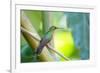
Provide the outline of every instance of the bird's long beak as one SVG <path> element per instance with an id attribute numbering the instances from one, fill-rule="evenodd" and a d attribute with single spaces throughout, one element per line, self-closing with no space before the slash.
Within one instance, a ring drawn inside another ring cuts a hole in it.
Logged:
<path id="1" fill-rule="evenodd" d="M 55 29 L 63 29 L 65 28 L 58 27 Z"/>
<path id="2" fill-rule="evenodd" d="M 69 28 L 65 29 L 60 27 L 58 27 L 56 28 L 61 30 L 68 31 L 73 31 Z"/>

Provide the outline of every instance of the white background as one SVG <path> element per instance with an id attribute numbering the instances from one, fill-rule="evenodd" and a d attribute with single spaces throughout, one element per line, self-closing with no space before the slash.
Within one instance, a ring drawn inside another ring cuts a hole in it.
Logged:
<path id="1" fill-rule="evenodd" d="M 0 3 L 0 73 L 10 73 L 8 72 L 10 68 L 10 0 L 1 0 Z M 80 68 L 71 68 L 73 69 L 69 68 L 67 70 L 67 68 L 63 70 L 62 69 L 60 70 L 55 70 L 49 71 L 47 70 L 44 72 L 45 71 L 41 72 L 38 73 L 99 73 L 100 71 L 100 47 L 99 45 L 100 41 L 100 37 L 99 39 L 100 35 L 100 31 L 99 33 L 100 29 L 100 6 L 99 2 L 100 4 L 99 0 L 61 0 L 57 1 L 53 0 L 37 0 L 35 1 L 43 2 L 54 3 L 58 3 L 62 2 L 62 3 L 77 4 L 95 5 L 96 7 L 96 19 L 95 23 L 96 21 L 95 26 L 96 24 L 95 28 L 97 28 L 95 31 L 96 35 L 94 35 L 95 37 L 96 43 L 95 41 L 96 45 L 96 54 L 95 56 L 97 61 L 95 62 L 97 63 L 96 67 Z M 36 0 L 31 0 L 34 1 Z M 28 1 L 30 0 L 26 0 Z"/>

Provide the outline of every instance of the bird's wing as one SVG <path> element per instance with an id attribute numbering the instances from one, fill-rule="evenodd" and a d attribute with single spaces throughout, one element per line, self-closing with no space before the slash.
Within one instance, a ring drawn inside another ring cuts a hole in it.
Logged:
<path id="1" fill-rule="evenodd" d="M 41 39 L 40 43 L 36 51 L 37 54 L 40 54 L 42 51 L 44 47 L 50 40 L 46 39 L 48 38 L 44 38 L 42 39 Z"/>

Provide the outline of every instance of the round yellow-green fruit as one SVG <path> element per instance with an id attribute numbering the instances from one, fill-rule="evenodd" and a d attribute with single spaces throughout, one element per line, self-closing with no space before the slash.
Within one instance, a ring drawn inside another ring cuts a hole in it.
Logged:
<path id="1" fill-rule="evenodd" d="M 65 31 L 57 30 L 56 32 L 55 30 L 54 37 L 54 46 L 56 49 L 58 51 L 66 57 L 70 57 L 71 55 L 74 51 L 74 42 L 73 38 L 72 33 L 71 31 Z M 64 61 L 64 59 L 60 57 L 59 57 L 61 61 Z"/>

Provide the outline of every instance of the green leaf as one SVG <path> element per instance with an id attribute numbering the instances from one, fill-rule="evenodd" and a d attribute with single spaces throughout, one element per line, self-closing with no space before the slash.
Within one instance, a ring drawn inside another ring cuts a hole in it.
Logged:
<path id="1" fill-rule="evenodd" d="M 27 45 L 29 44 L 26 44 L 21 47 L 22 48 L 21 51 L 21 61 L 22 63 L 27 62 L 33 62 L 34 61 L 35 63 L 36 59 L 33 58 L 33 52 L 32 48 Z"/>

